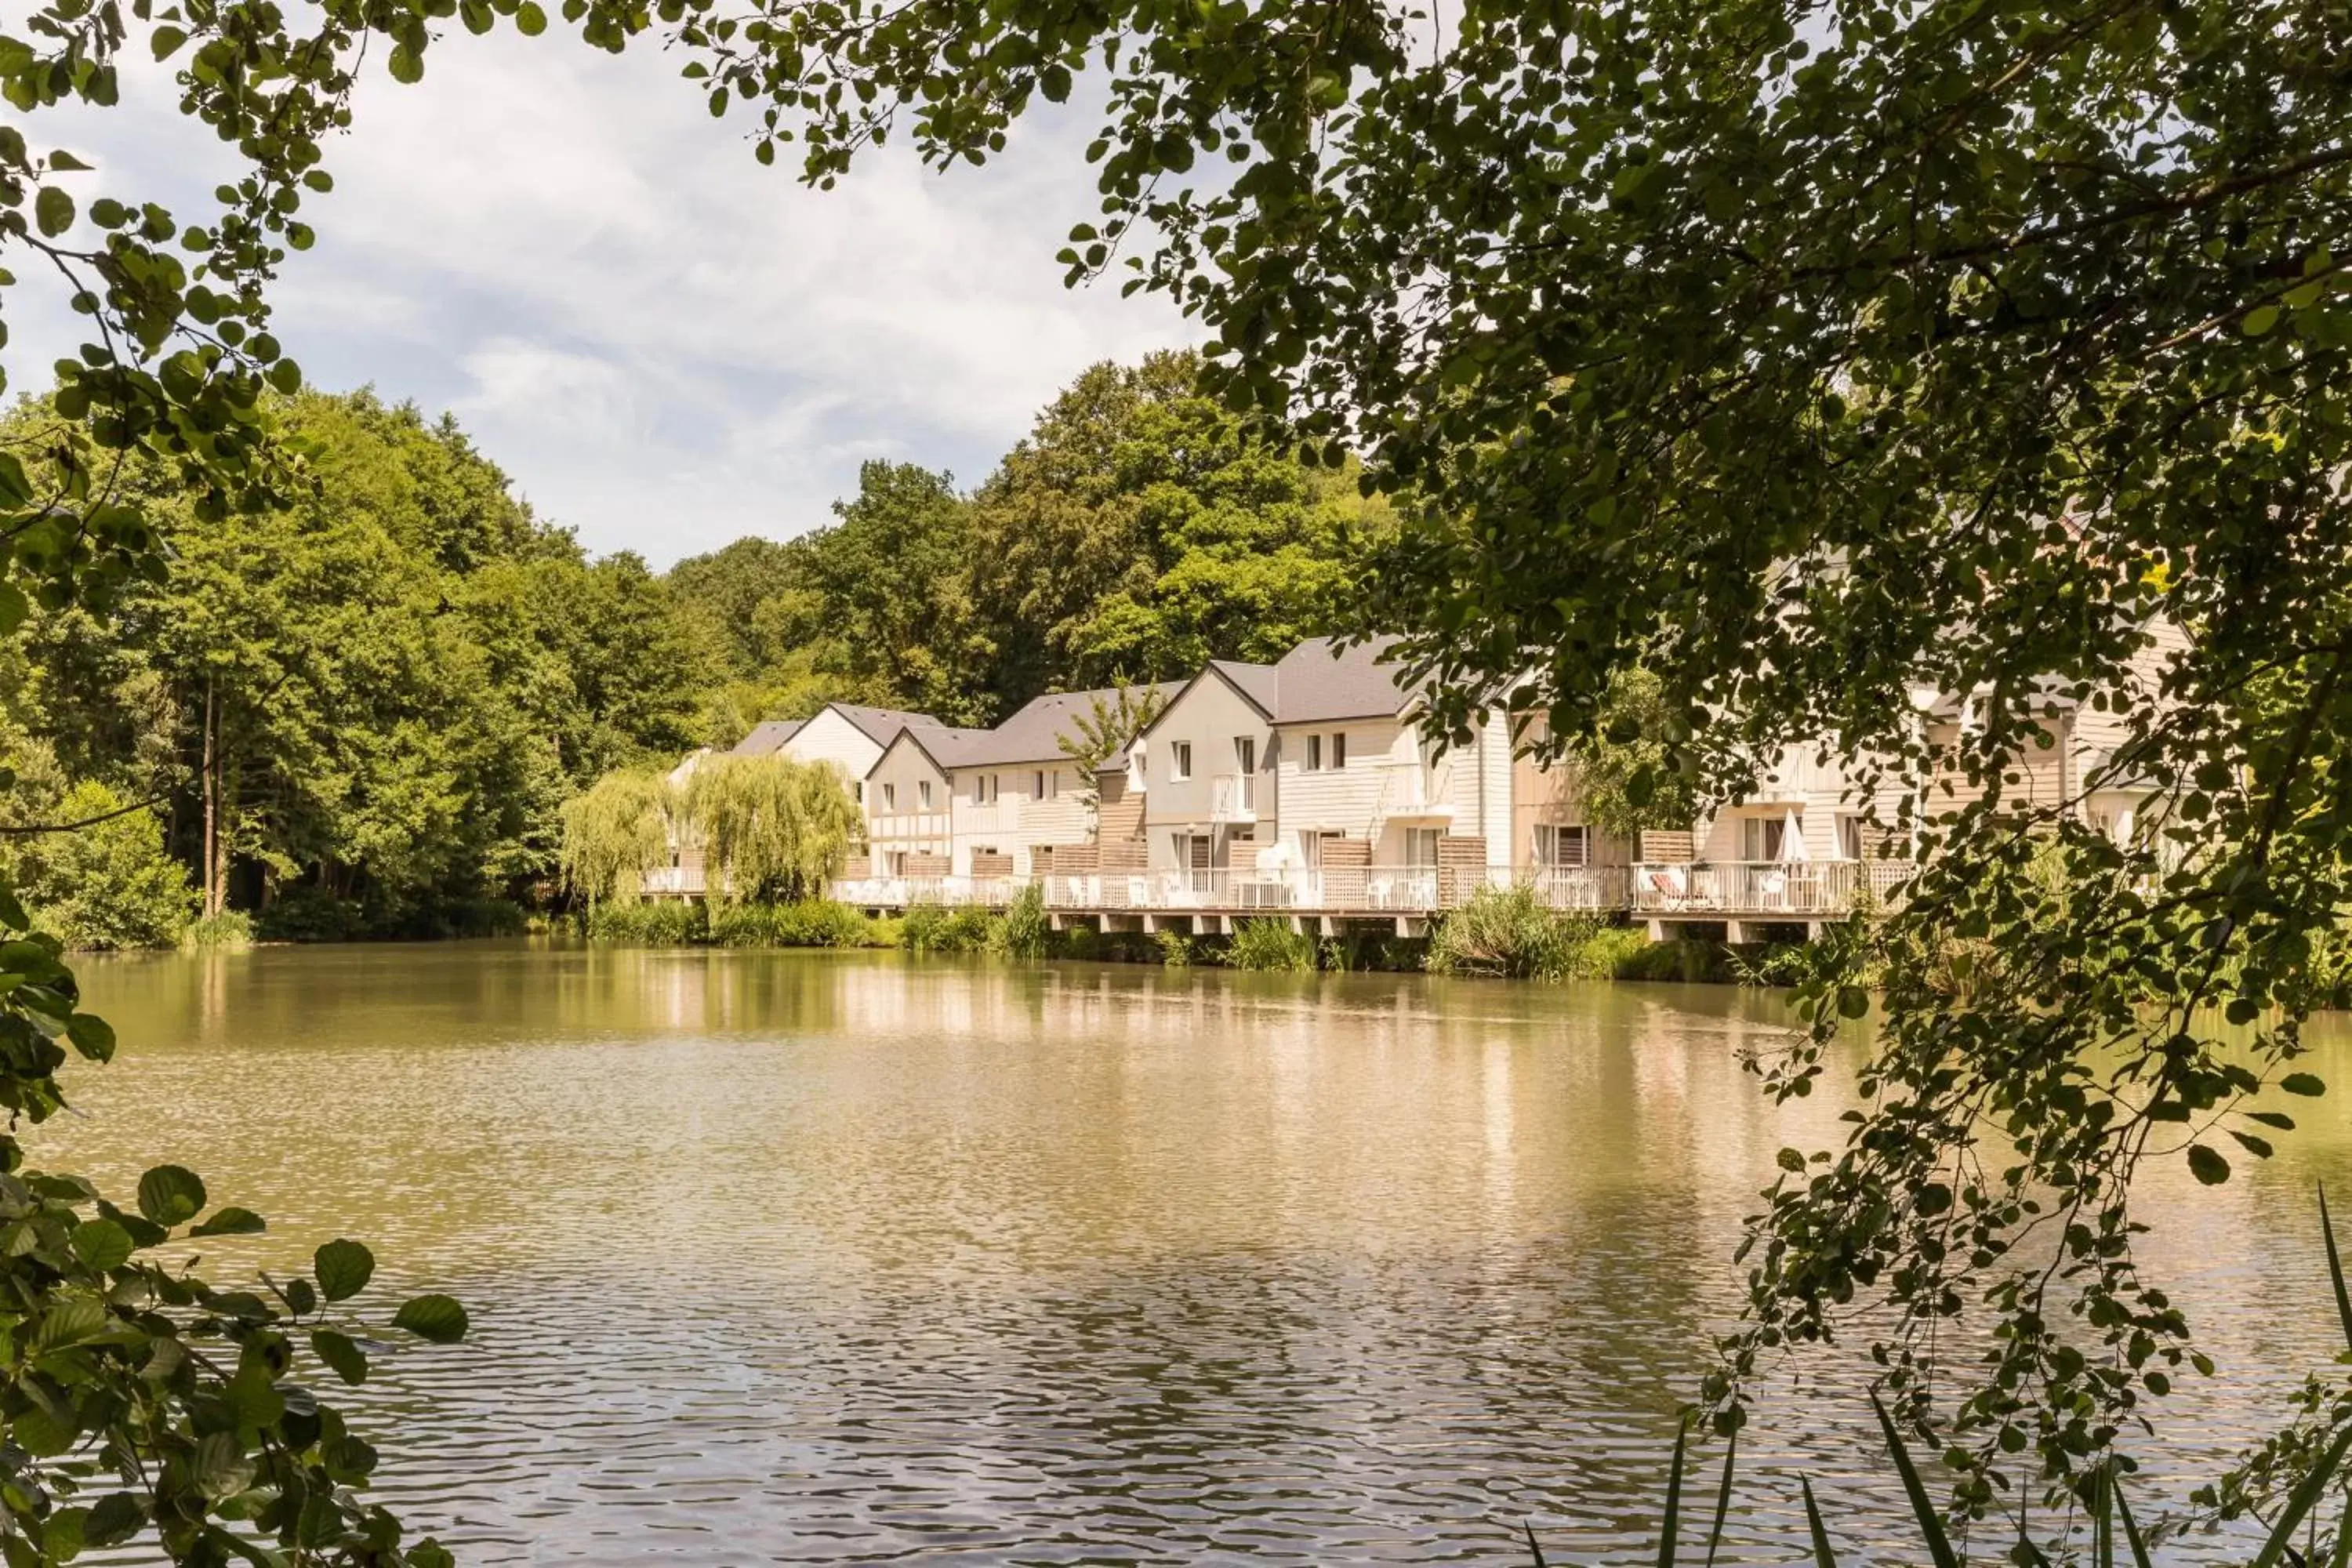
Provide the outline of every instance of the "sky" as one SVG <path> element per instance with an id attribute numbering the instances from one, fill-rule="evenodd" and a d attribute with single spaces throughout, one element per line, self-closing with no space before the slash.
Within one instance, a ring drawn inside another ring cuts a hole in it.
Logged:
<path id="1" fill-rule="evenodd" d="M 1095 215 L 1097 200 L 1081 151 L 1094 123 L 1073 113 L 1023 128 L 992 166 L 931 174 L 902 141 L 872 153 L 831 193 L 802 186 L 783 156 L 768 169 L 752 160 L 743 113 L 715 121 L 674 58 L 644 42 L 616 58 L 558 34 L 527 41 L 506 29 L 478 39 L 452 27 L 428 53 L 425 80 L 404 88 L 373 64 L 354 104 L 354 131 L 327 148 L 336 190 L 304 204 L 319 242 L 284 268 L 274 330 L 314 385 L 337 391 L 372 384 L 382 396 L 454 415 L 541 515 L 573 528 L 592 551 L 635 550 L 658 566 L 751 533 L 784 538 L 825 522 L 867 458 L 915 461 L 977 484 L 1053 395 L 1087 364 L 1196 341 L 1190 325 L 1158 298 L 1118 299 L 1116 283 L 1069 292 L 1053 258 L 1069 225 Z M 181 117 L 165 72 L 134 71 L 117 109 L 51 112 L 26 129 L 37 144 L 68 145 L 97 171 L 70 177 L 76 198 L 163 199 L 184 223 L 210 214 L 209 190 L 236 166 L 205 131 Z M 24 391 L 47 384 L 47 365 L 81 340 L 58 295 L 37 297 L 31 279 L 11 292 L 8 385 Z"/>

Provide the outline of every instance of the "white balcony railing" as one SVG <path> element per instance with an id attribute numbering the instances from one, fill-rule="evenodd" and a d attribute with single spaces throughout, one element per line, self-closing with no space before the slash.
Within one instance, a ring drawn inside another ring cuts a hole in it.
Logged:
<path id="1" fill-rule="evenodd" d="M 1258 779 L 1255 773 L 1219 774 L 1212 780 L 1211 818 L 1217 822 L 1254 823 L 1257 819 Z"/>
<path id="2" fill-rule="evenodd" d="M 1636 913 L 1811 917 L 1835 917 L 1892 902 L 1915 869 L 1908 861 L 1861 860 L 1717 862 L 1706 864 L 1640 864 L 1632 868 L 1632 908 Z"/>
<path id="3" fill-rule="evenodd" d="M 857 907 L 901 909 L 916 905 L 1002 908 L 1010 903 L 1031 879 L 1019 877 L 886 876 L 838 879 L 832 884 L 832 896 L 840 902 Z"/>
<path id="4" fill-rule="evenodd" d="M 1403 820 L 1442 821 L 1453 817 L 1453 805 L 1450 796 L 1450 763 L 1444 762 L 1432 765 L 1418 757 L 1407 758 L 1383 758 L 1374 764 L 1382 772 L 1380 790 L 1375 804 L 1374 816 L 1377 821 Z"/>

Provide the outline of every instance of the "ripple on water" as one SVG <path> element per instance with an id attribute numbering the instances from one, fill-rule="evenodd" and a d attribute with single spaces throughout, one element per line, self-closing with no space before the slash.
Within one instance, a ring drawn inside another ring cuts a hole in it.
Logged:
<path id="1" fill-rule="evenodd" d="M 1555 1562 L 1622 1558 L 1648 1542 L 1675 1410 L 1738 1301 L 1727 1250 L 1780 1144 L 1832 1142 L 1838 1105 L 1766 1108 L 1735 1058 L 1775 1026 L 1769 998 L 1699 988 L 1527 988 L 1387 977 L 1293 977 L 919 964 L 877 955 L 618 952 L 488 944 L 178 957 L 92 964 L 89 989 L 127 1042 L 120 1068 L 76 1081 L 88 1117 L 42 1133 L 41 1156 L 125 1182 L 161 1152 L 199 1167 L 217 1196 L 268 1214 L 273 1234 L 223 1250 L 216 1269 L 288 1265 L 335 1233 L 369 1239 L 396 1284 L 457 1290 L 478 1326 L 463 1347 L 403 1352 L 350 1400 L 385 1453 L 382 1496 L 475 1563 L 1097 1563 L 1522 1561 L 1521 1521 L 1536 1520 Z M 2352 1135 L 2336 1116 L 2272 1169 L 2210 1195 L 2157 1182 L 2155 1261 L 2176 1275 L 2238 1382 L 2178 1400 L 2175 1490 L 2263 1427 L 2272 1393 L 2325 1357 L 2331 1330 L 2304 1207 L 2314 1175 L 2342 1176 Z M 1813 1472 L 1838 1531 L 1861 1546 L 1898 1539 L 1899 1494 L 1877 1467 L 1855 1367 L 1824 1357 L 1765 1407 L 1726 1559 L 1786 1561 L 1803 1542 L 1791 1475 Z"/>

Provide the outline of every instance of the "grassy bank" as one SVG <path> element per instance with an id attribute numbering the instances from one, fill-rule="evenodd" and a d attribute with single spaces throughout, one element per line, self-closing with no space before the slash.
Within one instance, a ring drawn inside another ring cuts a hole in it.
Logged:
<path id="1" fill-rule="evenodd" d="M 1243 920 L 1231 936 L 1099 931 L 1086 926 L 1055 931 L 1038 892 L 1033 888 L 1003 911 L 919 905 L 896 917 L 876 917 L 832 901 L 706 906 L 687 902 L 601 904 L 581 919 L 580 928 L 593 940 L 635 945 L 777 948 L 895 949 L 921 953 L 987 953 L 1005 957 L 1215 966 L 1269 973 L 1392 972 L 1545 981 L 1619 979 L 1778 984 L 1790 979 L 1792 947 L 1685 941 L 1651 942 L 1639 931 L 1591 915 L 1551 911 L 1525 890 L 1487 890 L 1440 919 L 1428 938 L 1402 938 L 1373 923 L 1330 937 L 1297 931 L 1282 918 Z"/>

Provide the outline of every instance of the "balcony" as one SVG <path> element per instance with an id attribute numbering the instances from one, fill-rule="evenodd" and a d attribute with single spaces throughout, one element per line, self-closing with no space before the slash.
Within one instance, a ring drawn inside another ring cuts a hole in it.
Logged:
<path id="1" fill-rule="evenodd" d="M 1709 864 L 1638 864 L 1632 868 L 1632 909 L 1636 914 L 1735 916 L 1768 921 L 1779 916 L 1793 919 L 1833 919 L 1893 903 L 1916 868 L 1909 861 L 1861 860 L 1717 862 Z"/>
<path id="2" fill-rule="evenodd" d="M 1217 775 L 1212 779 L 1210 820 L 1218 823 L 1252 824 L 1257 822 L 1258 774 L 1237 773 Z"/>
<path id="3" fill-rule="evenodd" d="M 1373 816 L 1376 821 L 1391 823 L 1423 823 L 1440 825 L 1452 822 L 1455 811 L 1450 797 L 1450 764 L 1444 762 L 1432 766 L 1417 757 L 1409 759 L 1384 758 L 1374 764 L 1383 773 Z"/>

